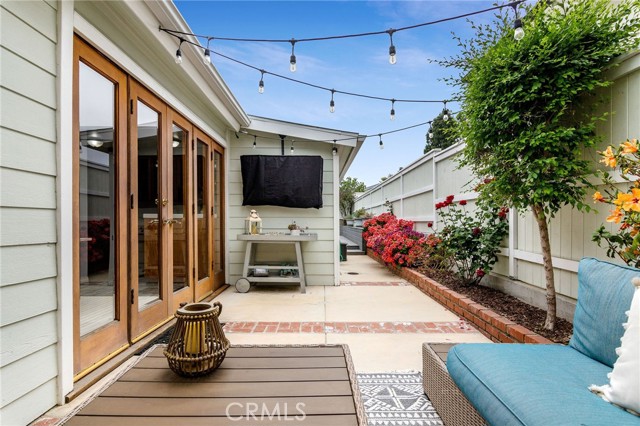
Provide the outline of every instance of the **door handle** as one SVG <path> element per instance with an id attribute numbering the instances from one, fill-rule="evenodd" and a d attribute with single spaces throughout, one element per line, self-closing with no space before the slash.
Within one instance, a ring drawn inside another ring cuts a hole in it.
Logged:
<path id="1" fill-rule="evenodd" d="M 166 225 L 170 225 L 174 224 L 181 223 L 181 221 L 176 219 L 167 219 L 162 222 Z"/>

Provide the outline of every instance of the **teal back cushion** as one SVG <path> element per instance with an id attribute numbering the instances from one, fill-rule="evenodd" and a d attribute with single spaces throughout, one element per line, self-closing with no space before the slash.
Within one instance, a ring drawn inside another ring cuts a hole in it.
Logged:
<path id="1" fill-rule="evenodd" d="M 612 367 L 617 358 L 615 350 L 620 344 L 620 340 L 624 331 L 622 323 L 627 321 L 625 312 L 630 309 L 634 288 L 631 282 L 632 278 L 640 276 L 640 270 L 633 268 L 610 263 L 591 258 L 585 258 L 580 261 L 578 275 L 578 297 L 573 324 L 573 335 L 570 341 L 569 345 L 585 355 L 606 365 Z"/>

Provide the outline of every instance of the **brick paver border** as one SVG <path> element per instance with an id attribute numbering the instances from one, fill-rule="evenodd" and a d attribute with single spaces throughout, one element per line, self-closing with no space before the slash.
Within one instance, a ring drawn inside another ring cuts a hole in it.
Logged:
<path id="1" fill-rule="evenodd" d="M 406 286 L 411 285 L 405 281 L 398 281 L 376 282 L 365 282 L 345 281 L 341 281 L 340 284 L 342 286 Z"/>
<path id="2" fill-rule="evenodd" d="M 422 334 L 443 333 L 466 334 L 479 332 L 462 319 L 456 322 L 351 322 L 227 322 L 224 326 L 225 333 L 323 333 L 334 334 L 373 333 L 388 334 L 415 333 Z"/>

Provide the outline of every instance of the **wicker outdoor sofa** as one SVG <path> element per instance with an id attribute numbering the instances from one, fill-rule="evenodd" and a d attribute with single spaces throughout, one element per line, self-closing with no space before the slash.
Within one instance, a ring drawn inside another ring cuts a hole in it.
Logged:
<path id="1" fill-rule="evenodd" d="M 640 270 L 587 258 L 580 262 L 578 274 L 578 300 L 573 322 L 574 330 L 569 345 L 549 344 L 521 344 L 465 343 L 456 345 L 425 343 L 423 347 L 423 388 L 446 426 L 515 425 L 631 425 L 640 426 L 640 417 L 604 400 L 589 390 L 590 385 L 602 385 L 609 382 L 608 376 L 618 358 L 616 349 L 620 344 L 634 292 L 633 278 L 640 276 Z M 446 367 L 443 361 L 446 353 Z"/>

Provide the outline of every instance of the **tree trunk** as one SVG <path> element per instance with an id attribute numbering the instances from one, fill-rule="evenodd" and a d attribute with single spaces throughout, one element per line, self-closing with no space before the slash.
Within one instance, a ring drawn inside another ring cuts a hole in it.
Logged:
<path id="1" fill-rule="evenodd" d="M 548 330 L 554 330 L 556 318 L 556 298 L 554 274 L 552 260 L 548 226 L 545 213 L 541 205 L 532 205 L 531 207 L 539 229 L 541 247 L 545 272 L 546 284 L 546 290 L 547 312 L 544 328 Z"/>

